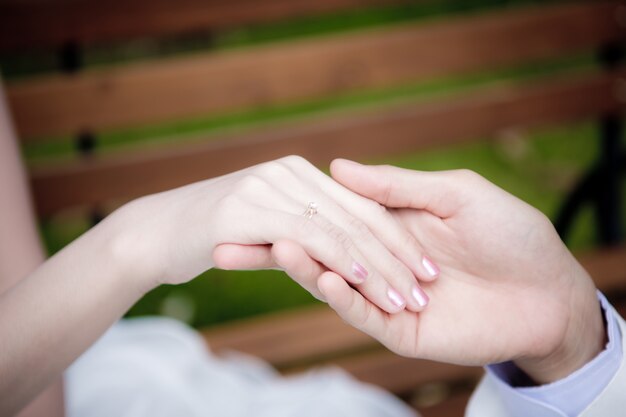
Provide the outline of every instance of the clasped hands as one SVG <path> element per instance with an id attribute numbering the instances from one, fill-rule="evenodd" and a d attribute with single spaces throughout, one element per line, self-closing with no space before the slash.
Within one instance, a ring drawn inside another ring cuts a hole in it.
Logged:
<path id="1" fill-rule="evenodd" d="M 226 269 L 280 268 L 315 296 L 326 302 L 348 323 L 369 334 L 400 355 L 467 365 L 479 365 L 512 360 L 539 384 L 563 378 L 593 358 L 603 348 L 604 327 L 593 281 L 562 243 L 549 220 L 542 213 L 470 171 L 417 172 L 388 166 L 366 166 L 344 160 L 335 160 L 331 166 L 332 179 L 300 157 L 288 157 L 227 175 L 134 201 L 112 217 L 123 230 L 125 221 L 135 221 L 144 226 L 131 228 L 135 233 L 120 233 L 114 245 L 118 253 L 160 260 L 137 266 L 139 276 L 153 277 L 146 288 L 162 283 L 181 283 L 214 266 Z M 304 215 L 308 202 L 317 203 L 317 213 Z"/>

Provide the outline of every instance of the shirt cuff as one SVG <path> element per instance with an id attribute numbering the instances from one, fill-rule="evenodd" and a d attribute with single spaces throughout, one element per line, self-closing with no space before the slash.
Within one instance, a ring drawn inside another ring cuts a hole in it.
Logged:
<path id="1" fill-rule="evenodd" d="M 584 366 L 565 378 L 546 385 L 527 387 L 514 387 L 514 381 L 519 380 L 520 375 L 525 375 L 511 362 L 488 365 L 486 369 L 488 378 L 492 379 L 500 397 L 507 409 L 515 417 L 521 417 L 531 415 L 538 417 L 575 417 L 588 407 L 610 382 L 619 368 L 622 361 L 623 354 L 621 340 L 621 334 L 615 312 L 603 295 L 598 291 L 598 296 L 606 321 L 608 342 L 603 351 L 598 354 L 595 358 Z"/>

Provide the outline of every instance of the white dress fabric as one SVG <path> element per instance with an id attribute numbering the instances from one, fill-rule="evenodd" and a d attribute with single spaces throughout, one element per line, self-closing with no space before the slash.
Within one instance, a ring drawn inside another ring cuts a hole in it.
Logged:
<path id="1" fill-rule="evenodd" d="M 269 417 L 349 416 L 372 417 L 416 417 L 415 412 L 394 396 L 376 387 L 358 382 L 339 369 L 326 368 L 291 377 L 282 377 L 267 364 L 256 358 L 237 353 L 218 358 L 210 353 L 203 340 L 194 330 L 174 320 L 163 318 L 142 318 L 119 321 L 66 371 L 65 378 L 67 415 L 71 417 L 198 417 L 216 416 L 231 417 L 248 416 Z"/>

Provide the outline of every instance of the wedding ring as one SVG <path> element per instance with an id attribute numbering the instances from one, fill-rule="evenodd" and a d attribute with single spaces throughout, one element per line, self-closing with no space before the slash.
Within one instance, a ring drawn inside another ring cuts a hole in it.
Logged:
<path id="1" fill-rule="evenodd" d="M 307 207 L 304 213 L 303 214 L 306 218 L 311 219 L 317 212 L 318 207 L 317 203 L 313 202 L 309 202 Z"/>

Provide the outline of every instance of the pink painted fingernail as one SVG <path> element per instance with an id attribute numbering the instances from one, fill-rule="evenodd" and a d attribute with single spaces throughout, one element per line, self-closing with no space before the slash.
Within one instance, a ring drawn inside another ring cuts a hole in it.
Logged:
<path id="1" fill-rule="evenodd" d="M 439 275 L 440 271 L 440 270 L 436 264 L 426 256 L 424 256 L 422 260 L 422 264 L 431 277 L 435 277 Z"/>
<path id="2" fill-rule="evenodd" d="M 387 292 L 388 297 L 395 306 L 400 307 L 404 307 L 405 305 L 405 301 L 404 299 L 398 292 L 391 288 L 389 288 Z"/>
<path id="3" fill-rule="evenodd" d="M 424 307 L 428 304 L 429 300 L 429 298 L 427 294 L 419 287 L 418 286 L 414 286 L 412 290 L 412 295 L 420 307 Z"/>
<path id="4" fill-rule="evenodd" d="M 361 282 L 365 281 L 368 276 L 368 272 L 363 266 L 356 262 L 353 262 L 352 267 L 352 272 L 359 282 Z"/>

